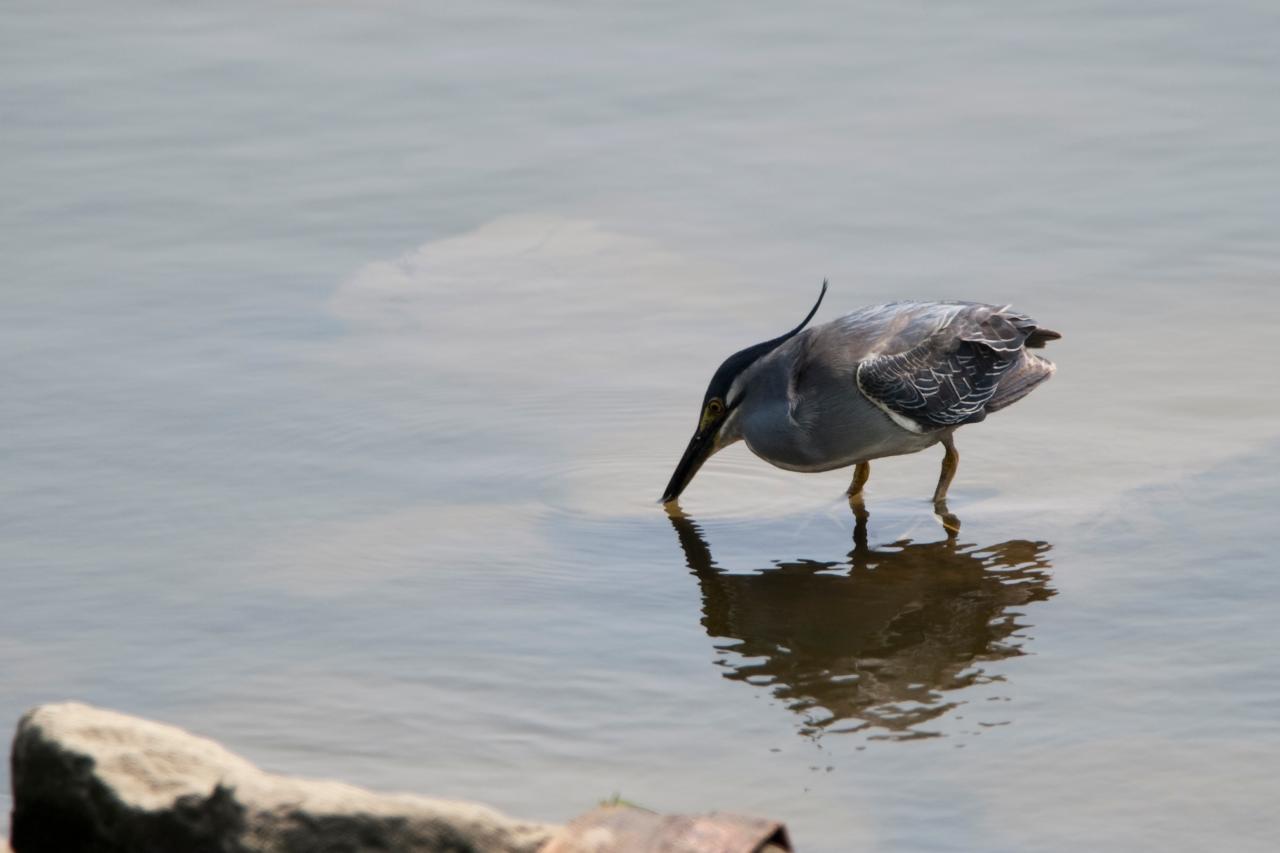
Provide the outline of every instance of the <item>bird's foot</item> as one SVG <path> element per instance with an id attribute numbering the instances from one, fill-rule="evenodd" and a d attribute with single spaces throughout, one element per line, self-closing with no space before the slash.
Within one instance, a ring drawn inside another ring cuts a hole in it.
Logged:
<path id="1" fill-rule="evenodd" d="M 945 499 L 934 500 L 934 510 L 947 533 L 948 539 L 954 539 L 958 534 L 961 527 L 961 521 L 956 515 L 950 512 Z"/>
<path id="2" fill-rule="evenodd" d="M 866 550 L 869 513 L 861 494 L 849 495 L 849 506 L 855 518 L 855 527 L 853 535 L 856 550 Z"/>

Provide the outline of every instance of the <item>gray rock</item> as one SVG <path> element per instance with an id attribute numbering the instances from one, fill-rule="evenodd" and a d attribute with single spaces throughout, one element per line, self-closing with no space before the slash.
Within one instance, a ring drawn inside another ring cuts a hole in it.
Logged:
<path id="1" fill-rule="evenodd" d="M 212 741 L 174 727 L 76 703 L 43 705 L 25 714 L 19 724 L 12 751 L 13 810 L 10 839 L 14 852 L 102 853 L 356 853 L 362 851 L 481 853 L 534 853 L 552 836 L 557 827 L 514 820 L 481 805 L 406 795 L 377 794 L 338 782 L 292 778 L 266 773 Z"/>

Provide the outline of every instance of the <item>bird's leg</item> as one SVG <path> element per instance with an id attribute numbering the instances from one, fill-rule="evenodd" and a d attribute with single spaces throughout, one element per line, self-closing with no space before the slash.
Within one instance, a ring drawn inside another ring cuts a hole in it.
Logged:
<path id="1" fill-rule="evenodd" d="M 940 518 L 950 540 L 958 534 L 960 527 L 960 521 L 947 507 L 946 498 L 947 492 L 958 468 L 959 456 L 951 436 L 947 435 L 942 440 L 945 450 L 940 476 L 933 498 L 935 512 Z"/>
<path id="2" fill-rule="evenodd" d="M 933 498 L 935 505 L 941 503 L 945 504 L 948 489 L 958 468 L 959 456 L 951 436 L 947 435 L 941 440 L 945 450 L 939 480 Z"/>
<path id="3" fill-rule="evenodd" d="M 869 478 L 870 472 L 870 467 L 869 462 L 861 462 L 856 465 L 854 475 L 850 486 L 847 492 L 847 496 L 851 499 L 860 498 L 864 487 Z"/>
<path id="4" fill-rule="evenodd" d="M 870 475 L 870 467 L 869 462 L 861 462 L 856 465 L 853 479 L 847 493 L 848 501 L 855 518 L 855 530 L 854 534 L 855 552 L 861 551 L 865 552 L 867 541 L 867 522 L 869 514 L 866 508 L 863 493 L 863 489 Z"/>

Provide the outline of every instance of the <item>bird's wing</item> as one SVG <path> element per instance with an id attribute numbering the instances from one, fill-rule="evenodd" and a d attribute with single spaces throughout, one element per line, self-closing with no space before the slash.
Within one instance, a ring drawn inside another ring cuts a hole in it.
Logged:
<path id="1" fill-rule="evenodd" d="M 937 324 L 920 340 L 887 339 L 878 352 L 863 359 L 856 368 L 856 380 L 861 392 L 900 425 L 916 433 L 981 421 L 1003 375 L 1023 357 L 1023 346 L 1037 328 L 1030 318 L 993 306 L 974 304 L 935 305 Z"/>

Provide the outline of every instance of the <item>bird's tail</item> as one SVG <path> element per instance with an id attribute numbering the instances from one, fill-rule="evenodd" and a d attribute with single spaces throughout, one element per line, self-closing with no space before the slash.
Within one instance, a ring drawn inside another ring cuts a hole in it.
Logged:
<path id="1" fill-rule="evenodd" d="M 1051 377 L 1056 369 L 1055 365 L 1045 358 L 1029 353 L 1025 353 L 1020 363 L 1002 376 L 992 397 L 985 407 L 986 412 L 997 411 L 1023 398 L 1037 386 Z"/>
<path id="2" fill-rule="evenodd" d="M 1053 330 L 1042 328 L 1034 328 L 1023 343 L 1028 348 L 1043 348 L 1047 342 L 1060 339 L 1063 335 Z"/>

